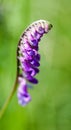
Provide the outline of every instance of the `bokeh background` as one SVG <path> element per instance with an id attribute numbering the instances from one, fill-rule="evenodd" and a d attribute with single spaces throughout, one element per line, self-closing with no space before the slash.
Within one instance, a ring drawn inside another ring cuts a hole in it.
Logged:
<path id="1" fill-rule="evenodd" d="M 32 101 L 25 107 L 24 108 L 18 105 L 16 93 L 14 95 L 10 103 L 7 108 L 6 112 L 5 112 L 3 117 L 0 121 L 0 130 L 71 130 L 71 0 L 0 0 L 0 108 L 1 110 L 2 106 L 10 92 L 11 89 L 14 83 L 16 74 L 16 50 L 17 46 L 20 36 L 25 28 L 31 23 L 36 20 L 40 19 L 44 19 L 49 21 L 53 24 L 53 28 L 48 34 L 43 37 L 41 42 L 40 43 L 41 62 L 40 71 L 39 75 L 37 77 L 39 80 L 39 84 L 34 86 L 34 87 L 30 92 L 30 93 L 32 97 Z"/>

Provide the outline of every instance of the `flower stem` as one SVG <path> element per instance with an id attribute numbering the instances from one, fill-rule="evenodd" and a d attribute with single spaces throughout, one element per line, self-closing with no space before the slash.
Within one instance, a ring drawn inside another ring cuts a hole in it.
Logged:
<path id="1" fill-rule="evenodd" d="M 0 117 L 1 119 L 8 105 L 12 98 L 12 96 L 13 96 L 15 91 L 16 91 L 18 79 L 18 75 L 16 75 L 16 79 L 13 87 L 10 93 L 10 94 L 4 104 L 0 112 Z"/>
<path id="2" fill-rule="evenodd" d="M 15 82 L 13 87 L 10 93 L 10 94 L 4 104 L 0 112 L 0 118 L 2 118 L 8 105 L 12 98 L 12 97 L 14 94 L 16 90 L 18 81 L 19 70 L 18 65 L 19 67 L 19 62 L 18 58 L 17 58 L 19 54 L 18 51 L 18 46 L 17 49 L 16 57 L 17 63 L 17 69 Z"/>

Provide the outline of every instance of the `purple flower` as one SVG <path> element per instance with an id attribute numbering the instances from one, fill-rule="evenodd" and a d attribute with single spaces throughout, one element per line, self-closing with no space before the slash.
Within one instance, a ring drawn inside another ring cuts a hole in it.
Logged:
<path id="1" fill-rule="evenodd" d="M 18 72 L 20 72 L 19 77 L 19 85 L 17 94 L 18 98 L 18 101 L 20 105 L 24 106 L 30 102 L 31 100 L 30 94 L 28 92 L 29 84 L 27 83 L 37 84 L 38 82 L 38 81 L 35 77 L 38 72 L 39 74 L 39 68 L 38 68 L 40 65 L 40 54 L 38 53 L 39 47 L 39 41 L 40 41 L 42 36 L 44 35 L 42 34 L 48 33 L 48 32 L 51 28 L 53 26 L 44 20 L 40 20 L 36 22 L 35 22 L 26 29 L 22 35 L 20 39 L 20 41 L 18 47 L 18 52 L 19 56 L 18 54 L 19 67 L 20 71 Z"/>

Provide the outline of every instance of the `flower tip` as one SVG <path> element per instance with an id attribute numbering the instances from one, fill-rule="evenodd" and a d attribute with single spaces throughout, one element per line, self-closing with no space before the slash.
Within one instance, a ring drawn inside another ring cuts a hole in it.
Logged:
<path id="1" fill-rule="evenodd" d="M 53 26 L 52 24 L 49 24 L 49 29 L 50 31 Z"/>

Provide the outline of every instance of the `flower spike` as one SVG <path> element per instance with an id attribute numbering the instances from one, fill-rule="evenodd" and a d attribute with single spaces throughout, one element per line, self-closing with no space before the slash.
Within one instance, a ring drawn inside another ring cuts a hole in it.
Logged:
<path id="1" fill-rule="evenodd" d="M 30 102 L 31 101 L 31 97 L 29 93 L 28 94 L 28 89 L 30 85 L 30 83 L 35 84 L 39 83 L 38 82 L 38 81 L 35 77 L 38 72 L 39 74 L 39 68 L 38 68 L 40 65 L 40 54 L 38 53 L 39 47 L 39 41 L 40 41 L 42 36 L 44 36 L 42 35 L 49 32 L 49 31 L 52 27 L 52 25 L 48 22 L 44 20 L 39 20 L 33 23 L 25 30 L 20 39 L 18 46 L 17 52 L 18 68 L 19 66 L 18 70 L 19 68 L 18 81 L 19 85 L 17 93 L 18 101 L 20 105 L 24 106 Z"/>

